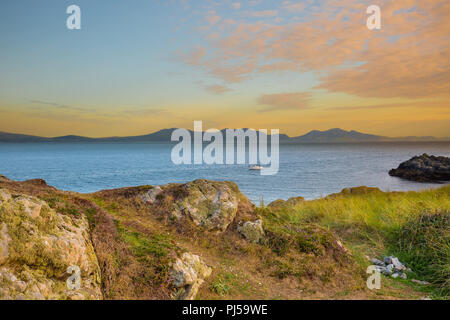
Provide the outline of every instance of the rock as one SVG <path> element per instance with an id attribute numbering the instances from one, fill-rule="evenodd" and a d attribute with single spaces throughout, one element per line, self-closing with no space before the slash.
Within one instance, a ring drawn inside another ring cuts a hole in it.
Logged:
<path id="1" fill-rule="evenodd" d="M 395 279 L 396 278 L 397 278 L 401 275 L 399 273 L 395 273 L 390 276 Z"/>
<path id="2" fill-rule="evenodd" d="M 392 264 L 392 256 L 388 256 L 390 257 L 384 257 L 384 263 L 387 265 Z"/>
<path id="3" fill-rule="evenodd" d="M 277 200 L 274 201 L 269 204 L 268 205 L 269 208 L 277 210 L 283 208 L 296 206 L 300 204 L 306 200 L 304 198 L 299 196 L 300 197 L 294 197 L 290 198 L 287 200 L 286 201 L 281 199 Z"/>
<path id="4" fill-rule="evenodd" d="M 236 184 L 232 182 L 224 182 L 201 180 L 196 180 L 177 187 L 176 192 L 178 196 L 173 205 L 172 217 L 179 219 L 185 216 L 189 217 L 195 224 L 204 228 L 209 231 L 224 232 L 233 221 L 237 213 L 240 200 L 242 196 Z"/>
<path id="5" fill-rule="evenodd" d="M 437 157 L 432 155 L 424 154 L 420 156 L 416 156 L 405 162 L 401 163 L 397 169 L 392 169 L 389 171 L 389 175 L 420 182 L 433 182 L 450 181 L 450 158 L 441 156 Z"/>
<path id="6" fill-rule="evenodd" d="M 1 225 L 0 223 L 0 265 L 4 264 L 8 258 L 9 256 L 9 243 L 11 242 L 11 238 L 8 232 L 8 227 L 6 223 L 2 223 Z"/>
<path id="7" fill-rule="evenodd" d="M 49 207 L 46 202 L 30 196 L 17 194 L 12 195 L 7 189 L 0 189 L 0 264 L 0 299 L 68 299 L 71 294 L 81 295 L 86 299 L 102 299 L 100 284 L 100 271 L 95 253 L 90 240 L 88 220 L 83 216 L 68 216 L 59 214 Z M 74 290 L 69 290 L 65 281 L 71 276 L 67 272 L 68 266 L 79 266 L 81 273 L 81 288 Z"/>
<path id="8" fill-rule="evenodd" d="M 386 269 L 384 273 L 383 274 L 387 276 L 389 276 L 393 274 L 394 270 L 394 266 L 391 264 L 390 264 L 386 266 Z"/>
<path id="9" fill-rule="evenodd" d="M 194 255 L 185 251 L 182 256 L 183 257 L 177 259 L 170 270 L 170 275 L 173 286 L 178 289 L 175 295 L 175 298 L 181 300 L 193 300 L 197 293 L 205 278 L 209 277 L 212 271 L 213 270 L 203 262 L 198 255 Z"/>
<path id="10" fill-rule="evenodd" d="M 361 186 L 357 187 L 347 188 L 342 189 L 340 193 L 334 193 L 327 196 L 326 198 L 333 198 L 351 195 L 363 195 L 373 193 L 382 193 L 381 189 L 374 187 Z"/>
<path id="11" fill-rule="evenodd" d="M 249 221 L 245 222 L 242 226 L 238 226 L 237 230 L 240 233 L 249 241 L 254 243 L 258 243 L 262 241 L 264 238 L 264 231 L 262 225 L 262 220 L 258 219 L 260 220 L 253 221 L 255 222 Z"/>
<path id="12" fill-rule="evenodd" d="M 391 263 L 392 263 L 396 271 L 399 271 L 406 270 L 406 267 L 400 262 L 398 258 L 394 257 L 391 258 Z"/>
<path id="13" fill-rule="evenodd" d="M 385 274 L 387 269 L 385 268 L 387 267 L 379 266 L 375 265 L 375 269 L 379 272 L 383 274 Z"/>
<path id="14" fill-rule="evenodd" d="M 401 273 L 400 276 L 401 279 L 406 280 L 407 279 L 407 275 L 405 273 Z"/>
<path id="15" fill-rule="evenodd" d="M 146 203 L 152 204 L 155 202 L 158 195 L 163 192 L 162 188 L 159 186 L 155 186 L 142 196 L 142 200 Z"/>
<path id="16" fill-rule="evenodd" d="M 382 261 L 375 258 L 373 258 L 369 260 L 375 265 L 380 266 L 385 266 L 385 263 Z"/>
<path id="17" fill-rule="evenodd" d="M 422 285 L 427 285 L 431 284 L 429 282 L 415 279 L 412 279 L 411 282 L 416 283 Z"/>

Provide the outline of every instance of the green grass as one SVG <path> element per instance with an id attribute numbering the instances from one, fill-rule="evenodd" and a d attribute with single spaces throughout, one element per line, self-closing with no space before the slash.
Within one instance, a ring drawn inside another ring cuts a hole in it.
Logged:
<path id="1" fill-rule="evenodd" d="M 306 201 L 293 206 L 283 206 L 277 209 L 259 208 L 260 213 L 264 220 L 265 227 L 269 232 L 278 230 L 284 226 L 295 226 L 295 228 L 313 224 L 318 225 L 339 235 L 345 240 L 345 244 L 350 248 L 356 260 L 363 264 L 368 262 L 363 259 L 364 255 L 379 256 L 392 254 L 397 256 L 411 268 L 421 280 L 427 280 L 433 283 L 441 296 L 448 296 L 450 272 L 450 238 L 449 234 L 450 186 L 446 186 L 438 189 L 415 192 L 370 193 L 359 195 L 341 195 L 310 201 Z M 281 253 L 293 244 L 306 251 L 314 249 L 314 245 L 318 242 L 300 237 L 294 243 L 290 240 L 281 242 L 274 246 L 276 252 Z M 284 232 L 285 237 L 289 236 L 290 232 Z"/>
<path id="2" fill-rule="evenodd" d="M 433 283 L 440 291 L 442 295 L 447 296 L 450 292 L 450 211 L 444 211 L 435 213 L 424 213 L 412 220 L 406 223 L 401 229 L 397 231 L 392 242 L 392 250 L 395 250 L 401 260 L 407 262 L 416 274 L 420 275 L 422 279 Z"/>
<path id="3" fill-rule="evenodd" d="M 210 285 L 210 290 L 216 293 L 221 296 L 231 295 L 237 292 L 239 292 L 243 294 L 247 294 L 251 293 L 252 289 L 251 285 L 247 282 L 245 278 L 242 277 L 236 273 L 230 272 L 221 272 Z"/>
<path id="4" fill-rule="evenodd" d="M 168 274 L 170 265 L 174 262 L 176 256 L 181 253 L 181 249 L 177 247 L 169 235 L 163 234 L 159 234 L 145 235 L 130 229 L 126 229 L 118 220 L 114 220 L 119 236 L 124 242 L 128 244 L 134 254 L 140 262 L 146 266 L 148 272 L 141 275 L 140 279 L 134 279 L 137 281 L 149 281 L 156 286 L 167 284 Z"/>

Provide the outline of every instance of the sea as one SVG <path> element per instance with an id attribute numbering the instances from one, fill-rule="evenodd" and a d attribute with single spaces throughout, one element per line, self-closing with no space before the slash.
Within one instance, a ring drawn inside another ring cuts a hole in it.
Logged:
<path id="1" fill-rule="evenodd" d="M 226 180 L 235 182 L 243 193 L 255 204 L 267 204 L 277 199 L 287 199 L 291 197 L 301 196 L 307 199 L 315 199 L 340 191 L 344 188 L 360 186 L 378 187 L 384 191 L 401 191 L 420 190 L 439 187 L 443 184 L 418 183 L 389 176 L 388 171 L 414 156 L 426 153 L 432 155 L 450 156 L 450 142 L 395 142 L 320 144 L 292 144 L 280 145 L 279 154 L 279 170 L 276 175 L 264 176 L 258 171 L 249 171 L 248 164 L 240 165 L 175 165 L 171 160 L 171 152 L 173 145 L 165 143 L 0 143 L 0 174 L 15 180 L 25 180 L 39 178 L 46 180 L 48 184 L 63 190 L 68 190 L 83 193 L 91 193 L 99 190 L 142 185 L 162 185 L 168 183 L 183 183 L 197 179 Z"/>

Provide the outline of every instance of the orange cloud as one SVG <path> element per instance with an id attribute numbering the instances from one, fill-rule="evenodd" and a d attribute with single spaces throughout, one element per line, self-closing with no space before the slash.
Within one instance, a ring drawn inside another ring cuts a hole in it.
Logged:
<path id="1" fill-rule="evenodd" d="M 311 99 L 311 93 L 307 92 L 294 92 L 292 93 L 286 93 L 268 94 L 260 96 L 257 100 L 258 104 L 269 106 L 266 108 L 259 111 L 263 112 L 294 109 L 304 109 L 309 108 L 309 103 Z"/>
<path id="2" fill-rule="evenodd" d="M 320 81 L 318 88 L 333 92 L 341 92 L 363 97 L 395 98 L 422 98 L 431 97 L 450 98 L 450 2 L 446 0 L 423 0 L 385 1 L 381 4 L 382 20 L 382 30 L 369 31 L 366 26 L 366 5 L 357 0 L 329 0 L 321 8 L 301 21 L 292 21 L 281 25 L 259 21 L 254 23 L 241 22 L 235 25 L 233 30 L 211 43 L 211 56 L 200 63 L 210 74 L 227 82 L 241 82 L 262 73 L 287 70 L 298 72 L 315 71 Z M 302 9 L 293 2 L 284 1 L 280 7 L 291 10 Z M 261 11 L 252 13 L 253 17 L 276 15 L 276 9 L 269 12 Z"/>

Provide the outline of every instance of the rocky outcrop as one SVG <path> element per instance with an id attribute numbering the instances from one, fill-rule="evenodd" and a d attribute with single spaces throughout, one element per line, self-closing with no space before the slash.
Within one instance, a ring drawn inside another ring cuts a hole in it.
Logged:
<path id="1" fill-rule="evenodd" d="M 450 158 L 441 156 L 437 157 L 432 155 L 424 154 L 420 156 L 416 156 L 405 162 L 401 163 L 397 169 L 392 169 L 389 171 L 389 175 L 420 182 L 435 182 L 450 181 Z"/>
<path id="2" fill-rule="evenodd" d="M 176 290 L 174 297 L 175 299 L 184 300 L 193 300 L 195 297 L 200 287 L 203 283 L 205 279 L 211 275 L 212 269 L 203 262 L 198 255 L 190 254 L 192 253 L 184 252 L 182 257 L 177 259 L 170 270 L 170 276 L 172 284 Z"/>
<path id="3" fill-rule="evenodd" d="M 268 205 L 269 208 L 274 209 L 280 209 L 288 207 L 296 206 L 300 204 L 306 200 L 302 197 L 298 196 L 299 197 L 292 197 L 285 201 L 286 200 L 279 199 L 272 202 Z"/>
<path id="4" fill-rule="evenodd" d="M 258 243 L 262 242 L 264 238 L 264 231 L 262 225 L 262 219 L 261 221 L 260 219 L 253 222 L 252 221 L 248 221 L 237 227 L 238 232 L 242 234 L 249 242 Z"/>
<path id="5" fill-rule="evenodd" d="M 364 195 L 374 193 L 383 193 L 380 189 L 375 187 L 359 186 L 360 187 L 356 187 L 346 188 L 342 189 L 340 193 L 334 193 L 327 196 L 326 198 L 333 198 L 345 196 L 353 196 Z"/>
<path id="6" fill-rule="evenodd" d="M 143 201 L 161 211 L 170 215 L 171 219 L 180 221 L 185 218 L 191 220 L 195 225 L 203 228 L 208 231 L 219 232 L 223 232 L 234 222 L 237 215 L 242 208 L 248 208 L 252 211 L 253 206 L 247 198 L 240 192 L 238 187 L 235 183 L 227 181 L 210 181 L 201 179 L 183 184 L 173 184 L 152 188 L 142 196 Z"/>
<path id="7" fill-rule="evenodd" d="M 101 299 L 100 280 L 100 271 L 95 253 L 90 240 L 88 222 L 84 216 L 71 216 L 58 214 L 43 201 L 37 198 L 21 194 L 15 194 L 5 189 L 0 189 L 0 299 Z"/>

